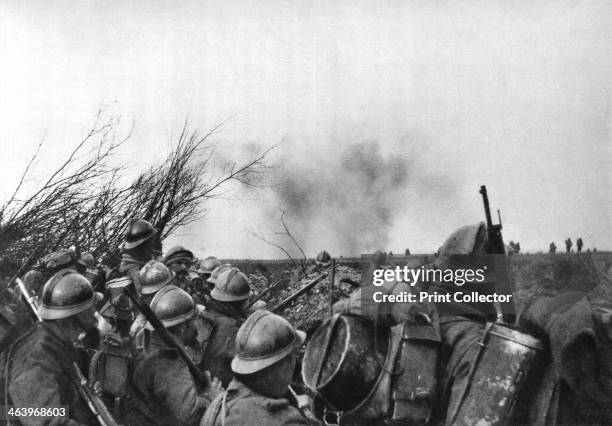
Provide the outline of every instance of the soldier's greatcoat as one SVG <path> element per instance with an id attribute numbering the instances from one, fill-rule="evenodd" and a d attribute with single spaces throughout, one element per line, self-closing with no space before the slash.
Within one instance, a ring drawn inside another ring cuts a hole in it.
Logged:
<path id="1" fill-rule="evenodd" d="M 186 364 L 179 358 L 177 350 L 165 346 L 157 334 L 153 333 L 151 337 L 150 345 L 143 358 L 136 362 L 132 379 L 139 405 L 150 419 L 161 425 L 188 425 L 197 424 L 210 403 L 210 399 L 198 390 Z"/>
<path id="2" fill-rule="evenodd" d="M 52 419 L 49 424 L 49 418 L 39 417 L 24 417 L 20 419 L 21 423 L 28 425 L 57 424 L 75 425 L 80 424 L 98 424 L 89 410 L 79 391 L 76 373 L 73 362 L 79 363 L 79 355 L 73 344 L 67 339 L 55 323 L 46 321 L 34 325 L 23 338 L 19 339 L 8 351 L 8 375 L 7 379 L 9 396 L 14 407 L 31 407 L 48 408 L 64 406 L 68 407 L 69 417 Z"/>
<path id="3" fill-rule="evenodd" d="M 231 368 L 231 363 L 234 353 L 235 338 L 239 328 L 246 318 L 242 313 L 224 304 L 211 299 L 208 303 L 206 309 L 201 315 L 206 322 L 207 330 L 203 347 L 203 357 L 204 369 L 210 371 L 211 375 L 218 378 L 226 388 L 233 375 Z"/>
<path id="4" fill-rule="evenodd" d="M 288 399 L 274 399 L 263 396 L 251 390 L 241 382 L 234 378 L 230 383 L 226 391 L 221 394 L 214 400 L 200 423 L 201 426 L 243 426 L 260 425 L 273 426 L 306 425 L 311 424 L 298 409 L 289 404 Z"/>

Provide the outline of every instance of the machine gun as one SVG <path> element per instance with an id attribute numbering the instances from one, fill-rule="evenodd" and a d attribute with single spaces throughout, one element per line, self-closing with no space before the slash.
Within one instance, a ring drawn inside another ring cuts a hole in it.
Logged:
<path id="1" fill-rule="evenodd" d="M 499 223 L 495 225 L 492 221 L 486 185 L 482 185 L 479 192 L 482 195 L 485 212 L 488 238 L 487 243 L 487 253 L 491 255 L 493 269 L 496 275 L 495 286 L 495 291 L 500 294 L 513 295 L 513 287 L 507 263 L 505 246 L 501 232 L 502 226 L 501 215 L 497 209 Z M 514 301 L 503 303 L 499 303 L 501 312 L 498 312 L 498 318 L 507 323 L 514 323 L 516 312 Z"/>
<path id="2" fill-rule="evenodd" d="M 479 192 L 482 195 L 486 219 L 488 238 L 487 252 L 491 254 L 506 254 L 505 247 L 501 231 L 502 229 L 502 223 L 499 209 L 497 210 L 499 223 L 495 226 L 492 222 L 488 196 L 486 186 L 482 185 Z"/>

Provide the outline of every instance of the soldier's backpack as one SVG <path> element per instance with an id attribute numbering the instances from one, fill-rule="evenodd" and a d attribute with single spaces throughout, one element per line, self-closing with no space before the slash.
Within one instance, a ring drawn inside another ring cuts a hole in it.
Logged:
<path id="1" fill-rule="evenodd" d="M 130 401 L 129 400 L 129 378 L 131 377 L 133 354 L 131 342 L 127 339 L 123 339 L 117 335 L 112 333 L 106 335 L 101 347 L 95 351 L 91 359 L 89 367 L 89 383 L 99 382 L 106 402 L 114 417 L 119 419 L 124 418 L 129 410 Z"/>
<path id="2" fill-rule="evenodd" d="M 370 322 L 356 316 L 336 315 L 318 329 L 309 342 L 302 365 L 302 374 L 305 384 L 336 412 L 340 424 L 365 425 L 381 421 L 402 424 L 421 424 L 427 422 L 431 416 L 436 398 L 438 353 L 441 339 L 437 322 L 425 316 L 394 326 L 384 332 Z"/>

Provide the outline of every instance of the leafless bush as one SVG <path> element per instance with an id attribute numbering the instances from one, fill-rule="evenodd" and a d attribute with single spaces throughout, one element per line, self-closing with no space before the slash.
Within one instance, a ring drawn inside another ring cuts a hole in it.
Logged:
<path id="1" fill-rule="evenodd" d="M 236 181 L 249 186 L 257 185 L 261 175 L 267 168 L 264 159 L 273 147 L 256 154 L 242 163 L 232 162 L 220 170 L 212 165 L 217 146 L 209 140 L 223 123 L 202 135 L 185 123 L 179 136 L 165 160 L 144 170 L 134 179 L 126 183 L 125 168 L 112 160 L 121 145 L 131 137 L 131 132 L 119 138 L 114 132 L 119 118 L 107 116 L 100 109 L 91 128 L 59 167 L 51 173 L 39 187 L 30 191 L 24 190 L 24 184 L 30 180 L 31 167 L 38 155 L 40 147 L 26 166 L 18 184 L 10 197 L 0 208 L 0 256 L 6 269 L 12 273 L 25 261 L 37 258 L 60 247 L 74 246 L 98 255 L 104 252 L 116 250 L 120 245 L 129 221 L 135 218 L 143 218 L 152 222 L 159 231 L 162 240 L 178 228 L 201 218 L 205 210 L 205 200 L 222 196 L 228 182 Z"/>

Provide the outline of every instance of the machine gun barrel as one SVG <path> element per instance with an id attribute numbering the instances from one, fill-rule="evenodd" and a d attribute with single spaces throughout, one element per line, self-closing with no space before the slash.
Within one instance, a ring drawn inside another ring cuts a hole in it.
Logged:
<path id="1" fill-rule="evenodd" d="M 490 210 L 490 208 L 487 191 L 485 185 L 481 185 L 480 191 L 479 191 L 482 196 L 483 200 L 484 208 L 486 217 L 487 227 L 488 228 L 493 226 Z"/>
<path id="2" fill-rule="evenodd" d="M 270 309 L 271 312 L 275 313 L 279 311 L 286 306 L 291 302 L 297 298 L 311 289 L 328 276 L 328 272 L 324 272 L 318 276 L 308 283 L 303 286 L 280 302 L 275 306 Z"/>
<path id="3" fill-rule="evenodd" d="M 492 256 L 490 268 L 491 266 L 495 272 L 496 277 L 494 290 L 500 294 L 511 295 L 513 294 L 514 287 L 507 262 L 506 255 L 506 250 L 501 230 L 502 228 L 501 216 L 498 209 L 499 224 L 493 224 L 492 221 L 486 186 L 482 185 L 479 192 L 482 195 L 487 224 L 487 253 Z M 512 302 L 500 303 L 498 307 L 498 318 L 507 323 L 513 323 L 515 319 L 516 313 L 515 304 Z"/>
<path id="4" fill-rule="evenodd" d="M 499 210 L 498 211 L 499 224 L 493 224 L 492 219 L 486 186 L 482 185 L 479 192 L 482 195 L 486 219 L 488 236 L 489 253 L 494 254 L 503 254 L 506 252 L 501 231 L 502 229 L 501 216 Z"/>

